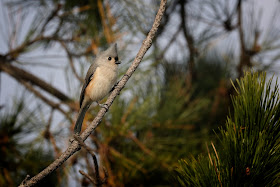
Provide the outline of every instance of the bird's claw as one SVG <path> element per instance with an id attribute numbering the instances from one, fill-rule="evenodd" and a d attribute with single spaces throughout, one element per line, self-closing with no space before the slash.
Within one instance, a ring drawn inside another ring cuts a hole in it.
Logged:
<path id="1" fill-rule="evenodd" d="M 71 143 L 74 143 L 72 142 L 76 139 L 72 137 L 69 139 L 70 144 Z"/>
<path id="2" fill-rule="evenodd" d="M 99 106 L 107 110 L 109 109 L 109 108 L 108 104 L 102 104 L 98 103 Z"/>

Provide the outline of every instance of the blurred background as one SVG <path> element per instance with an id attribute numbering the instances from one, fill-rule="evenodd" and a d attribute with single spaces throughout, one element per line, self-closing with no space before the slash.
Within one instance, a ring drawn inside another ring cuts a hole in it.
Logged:
<path id="1" fill-rule="evenodd" d="M 106 168 L 109 176 L 104 186 L 174 186 L 173 171 L 181 158 L 197 155 L 207 151 L 205 142 L 216 141 L 215 130 L 224 125 L 227 116 L 232 106 L 230 96 L 235 93 L 230 81 L 242 77 L 245 70 L 266 71 L 270 75 L 279 74 L 280 52 L 280 2 L 276 0 L 209 0 L 168 0 L 167 9 L 152 46 L 122 92 L 117 98 L 99 126 L 86 142 L 95 152 L 99 161 L 101 178 L 105 175 L 102 167 Z M 107 48 L 110 43 L 117 42 L 121 61 L 119 79 L 124 74 L 132 62 L 153 23 L 160 1 L 156 0 L 86 0 L 82 1 L 74 0 L 0 0 L 0 156 L 0 186 L 15 186 L 21 183 L 27 174 L 33 176 L 47 166 L 65 150 L 69 144 L 69 139 L 73 134 L 73 130 L 79 108 L 79 95 L 86 72 L 98 52 Z M 90 182 L 79 173 L 79 168 L 93 176 L 94 167 L 92 158 L 84 149 L 73 156 L 60 168 L 41 182 L 39 186 L 93 186 Z M 83 129 L 92 121 L 100 108 L 93 103 L 85 118 Z"/>

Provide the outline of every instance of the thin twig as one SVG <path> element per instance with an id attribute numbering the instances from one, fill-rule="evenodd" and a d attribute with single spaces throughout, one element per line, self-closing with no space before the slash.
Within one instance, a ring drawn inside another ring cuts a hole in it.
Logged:
<path id="1" fill-rule="evenodd" d="M 244 71 L 243 70 L 244 67 L 246 66 L 250 68 L 251 66 L 251 57 L 245 52 L 247 51 L 245 43 L 244 32 L 242 18 L 243 14 L 242 9 L 242 5 L 243 1 L 241 0 L 239 0 L 237 5 L 238 17 L 238 29 L 240 44 L 240 58 L 239 63 L 237 67 L 238 74 L 239 77 L 243 76 Z"/>
<path id="2" fill-rule="evenodd" d="M 57 145 L 57 144 L 53 135 L 50 131 L 50 129 L 52 122 L 53 117 L 55 109 L 56 108 L 52 108 L 52 110 L 47 124 L 46 128 L 44 132 L 44 137 L 52 144 L 55 154 L 55 158 L 58 158 L 61 153 L 61 152 L 58 146 Z M 58 170 L 56 170 L 56 175 L 58 182 L 58 184 L 61 184 L 62 179 L 61 174 L 62 173 Z M 33 88 L 32 85 L 31 87 Z"/>
<path id="3" fill-rule="evenodd" d="M 189 2 L 185 0 L 180 0 L 179 2 L 181 7 L 180 12 L 182 20 L 181 23 L 182 28 L 184 36 L 186 40 L 187 45 L 189 52 L 188 69 L 188 76 L 187 78 L 189 85 L 190 88 L 192 83 L 196 76 L 196 73 L 194 67 L 196 52 L 196 50 L 194 44 L 194 40 L 193 36 L 189 33 L 187 26 L 188 22 L 188 16 L 185 10 L 185 4 L 186 4 Z"/>
<path id="4" fill-rule="evenodd" d="M 147 171 L 141 164 L 134 161 L 128 158 L 124 155 L 118 151 L 114 148 L 112 147 L 108 147 L 109 149 L 108 148 L 109 153 L 115 157 L 117 157 L 121 160 L 123 161 L 121 162 L 127 163 L 127 166 L 125 167 L 128 167 L 136 169 L 140 171 L 144 174 L 148 173 L 147 172 Z"/>
<path id="5" fill-rule="evenodd" d="M 76 140 L 77 140 L 81 146 L 85 148 L 88 153 L 92 154 L 92 152 L 93 152 L 91 148 L 90 148 L 85 144 L 81 138 L 82 137 L 80 137 L 76 134 L 74 134 L 75 141 Z"/>
<path id="6" fill-rule="evenodd" d="M 50 129 L 52 122 L 54 112 L 54 108 L 53 107 L 47 124 L 47 125 L 45 130 L 43 134 L 44 134 L 44 138 L 49 141 L 50 141 L 50 142 L 53 146 L 55 154 L 55 158 L 57 158 L 60 154 L 60 150 L 57 145 L 54 137 L 50 131 Z M 59 176 L 59 171 L 58 174 Z"/>
<path id="7" fill-rule="evenodd" d="M 40 33 L 44 33 L 45 30 L 50 21 L 57 16 L 57 14 L 61 8 L 63 6 L 61 4 L 57 4 L 56 8 L 55 8 L 46 20 L 43 26 L 42 27 L 41 31 L 40 32 Z"/>
<path id="8" fill-rule="evenodd" d="M 7 59 L 16 59 L 20 53 L 22 53 L 25 49 L 29 47 L 35 43 L 41 41 L 57 41 L 62 42 L 60 41 L 67 42 L 72 42 L 73 40 L 72 38 L 66 39 L 59 38 L 54 36 L 47 36 L 39 35 L 33 39 L 25 42 L 15 48 L 11 50 L 7 53 L 6 52 L 5 57 L 10 57 Z"/>
<path id="9" fill-rule="evenodd" d="M 131 139 L 143 152 L 152 157 L 155 158 L 156 156 L 153 151 L 148 148 L 137 138 L 133 135 L 132 131 L 129 131 L 127 137 Z M 158 161 L 161 163 L 162 167 L 167 168 L 167 169 L 171 167 L 167 164 L 161 161 Z"/>
<path id="10" fill-rule="evenodd" d="M 59 103 L 56 103 L 52 101 L 44 96 L 29 83 L 27 81 L 21 80 L 17 78 L 16 78 L 20 83 L 26 87 L 29 91 L 34 93 L 34 95 L 35 95 L 43 101 L 54 109 L 56 109 L 62 113 L 66 116 L 68 116 L 67 112 L 65 111 L 61 108 Z"/>
<path id="11" fill-rule="evenodd" d="M 143 43 L 132 64 L 129 68 L 126 73 L 119 82 L 108 98 L 105 104 L 107 104 L 108 108 L 111 106 L 114 100 L 118 95 L 141 62 L 144 56 L 152 44 L 152 41 L 155 36 L 159 26 L 165 10 L 167 0 L 161 0 L 160 6 L 151 29 Z M 24 185 L 22 184 L 20 185 L 21 187 L 26 186 L 32 186 L 36 184 L 63 164 L 64 162 L 76 152 L 80 150 L 80 146 L 78 142 L 74 140 L 64 153 L 57 159 L 46 168 L 38 174 L 27 181 Z M 93 121 L 81 135 L 81 138 L 83 141 L 89 137 L 89 136 L 95 129 L 100 123 L 102 119 L 107 111 L 105 108 L 101 108 L 97 115 Z"/>
<path id="12" fill-rule="evenodd" d="M 65 50 L 67 54 L 69 61 L 70 66 L 74 74 L 78 80 L 82 83 L 83 83 L 84 79 L 79 76 L 76 70 L 74 65 L 73 58 L 69 50 L 64 42 L 60 42 L 61 45 Z"/>
<path id="13" fill-rule="evenodd" d="M 138 145 L 138 146 L 142 151 L 148 155 L 153 157 L 155 156 L 154 152 L 145 146 L 139 139 L 135 137 L 132 131 L 129 131 L 127 135 L 127 137 L 131 139 L 133 142 L 134 140 L 134 143 Z"/>
<path id="14" fill-rule="evenodd" d="M 95 178 L 90 177 L 88 174 L 81 170 L 79 170 L 80 173 L 88 179 L 89 179 L 91 183 L 96 184 L 97 182 L 93 179 Z"/>
<path id="15" fill-rule="evenodd" d="M 237 5 L 238 17 L 238 26 L 239 36 L 240 40 L 241 50 L 244 51 L 246 50 L 245 45 L 243 29 L 242 14 L 242 0 L 239 0 Z"/>
<path id="16" fill-rule="evenodd" d="M 96 184 L 95 185 L 99 186 L 103 184 L 102 181 L 106 182 L 106 180 L 101 180 L 100 178 L 99 169 L 98 162 L 96 156 L 93 152 L 83 141 L 76 133 L 74 136 L 74 137 L 79 143 L 82 147 L 86 149 L 86 150 L 92 157 L 94 162 L 95 172 L 95 179 L 93 180 L 89 180 L 92 181 L 96 181 L 92 183 Z M 80 171 L 81 175 L 82 173 L 84 176 L 85 172 L 81 173 L 81 169 Z M 90 177 L 87 175 L 85 175 L 88 179 Z"/>

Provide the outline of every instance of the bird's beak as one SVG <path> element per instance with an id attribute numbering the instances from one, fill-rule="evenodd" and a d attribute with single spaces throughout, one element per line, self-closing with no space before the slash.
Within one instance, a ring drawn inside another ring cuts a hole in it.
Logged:
<path id="1" fill-rule="evenodd" d="M 120 63 L 121 65 L 121 61 L 116 61 L 115 64 L 119 65 Z"/>

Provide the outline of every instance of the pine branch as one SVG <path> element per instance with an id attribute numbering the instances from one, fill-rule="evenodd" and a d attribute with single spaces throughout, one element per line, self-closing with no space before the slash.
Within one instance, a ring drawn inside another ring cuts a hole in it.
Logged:
<path id="1" fill-rule="evenodd" d="M 5 72 L 11 76 L 18 80 L 23 80 L 31 83 L 32 84 L 37 86 L 54 96 L 59 99 L 63 102 L 68 103 L 66 102 L 71 102 L 71 98 L 70 98 L 63 93 L 59 90 L 55 88 L 54 87 L 43 80 L 28 72 L 4 61 L 0 61 L 0 71 L 4 71 Z"/>
<path id="2" fill-rule="evenodd" d="M 108 98 L 105 104 L 109 107 L 107 108 L 101 108 L 97 115 L 93 121 L 81 135 L 81 138 L 84 142 L 88 137 L 95 129 L 100 123 L 105 114 L 108 110 L 117 96 L 124 87 L 127 82 L 139 65 L 143 58 L 146 53 L 151 46 L 152 45 L 152 41 L 155 36 L 159 26 L 165 10 L 167 0 L 161 0 L 160 6 L 151 29 L 143 43 L 141 47 L 132 64 L 129 68 L 126 73 L 119 82 Z M 62 155 L 46 168 L 38 174 L 30 179 L 24 181 L 19 185 L 22 187 L 32 186 L 36 184 L 48 175 L 58 168 L 70 157 L 76 152 L 80 150 L 81 146 L 79 144 L 77 140 L 73 140 L 70 145 L 67 149 Z"/>
<path id="3" fill-rule="evenodd" d="M 279 186 L 280 162 L 280 99 L 278 82 L 272 87 L 272 78 L 267 82 L 265 73 L 259 74 L 257 73 L 245 72 L 244 77 L 236 81 L 237 82 L 234 86 L 237 94 L 232 96 L 233 108 L 233 117 L 230 115 L 227 120 L 225 127 L 221 128 L 218 137 L 221 145 L 217 150 L 212 142 L 211 144 L 213 149 L 212 154 L 207 147 L 208 157 L 202 155 L 195 159 L 195 158 L 180 160 L 179 167 L 175 170 L 177 181 L 183 186 Z"/>

